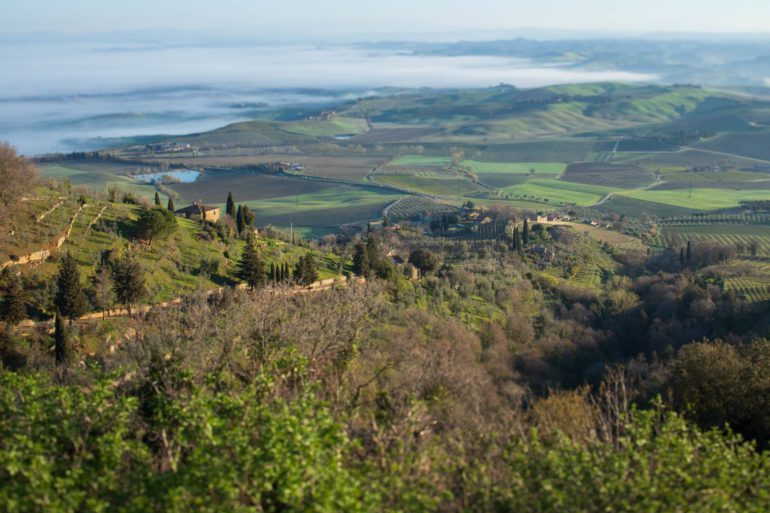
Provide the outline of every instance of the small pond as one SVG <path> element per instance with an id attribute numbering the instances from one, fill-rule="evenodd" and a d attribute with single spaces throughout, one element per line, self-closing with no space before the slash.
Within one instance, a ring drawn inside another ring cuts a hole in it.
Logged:
<path id="1" fill-rule="evenodd" d="M 152 173 L 146 173 L 134 176 L 137 180 L 143 183 L 153 184 L 158 183 L 191 183 L 196 181 L 200 175 L 200 171 L 188 169 L 177 169 L 164 172 Z"/>

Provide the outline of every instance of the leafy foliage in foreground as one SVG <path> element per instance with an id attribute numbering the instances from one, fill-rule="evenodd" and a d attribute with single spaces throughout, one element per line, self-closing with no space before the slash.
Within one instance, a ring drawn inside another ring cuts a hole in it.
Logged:
<path id="1" fill-rule="evenodd" d="M 103 376 L 87 387 L 56 384 L 46 377 L 2 372 L 0 378 L 0 505 L 4 511 L 245 511 L 502 511 L 506 512 L 693 511 L 763 511 L 770 498 L 770 459 L 735 436 L 690 427 L 683 418 L 658 409 L 632 413 L 614 442 L 582 442 L 559 433 L 544 437 L 533 430 L 530 435 L 505 441 L 500 457 L 469 459 L 434 450 L 432 464 L 435 479 L 409 479 L 409 440 L 402 440 L 390 449 L 406 457 L 380 466 L 375 454 L 363 459 L 328 407 L 305 387 L 283 398 L 276 397 L 276 384 L 264 376 L 235 393 L 223 391 L 222 384 L 190 385 L 185 393 L 174 398 L 161 392 L 126 394 L 118 381 Z M 302 378 L 302 361 L 286 361 L 273 371 L 276 376 L 290 376 L 282 386 Z"/>
<path id="2" fill-rule="evenodd" d="M 310 395 L 301 395 L 290 401 L 266 399 L 267 383 L 252 386 L 237 395 L 219 393 L 203 388 L 193 388 L 185 398 L 157 400 L 148 418 L 137 397 L 121 396 L 112 380 L 102 379 L 87 389 L 76 386 L 60 386 L 38 376 L 24 376 L 4 373 L 0 378 L 0 507 L 4 512 L 41 511 L 312 511 L 316 512 L 365 511 L 360 482 L 342 465 L 350 442 L 325 407 Z M 161 426 L 162 441 L 149 437 L 142 428 L 145 422 Z M 163 455 L 160 461 L 153 457 L 159 450 Z"/>

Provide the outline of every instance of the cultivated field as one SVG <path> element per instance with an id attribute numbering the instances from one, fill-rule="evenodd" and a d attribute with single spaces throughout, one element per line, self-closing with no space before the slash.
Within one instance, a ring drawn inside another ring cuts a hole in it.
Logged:
<path id="1" fill-rule="evenodd" d="M 597 185 L 622 189 L 634 189 L 653 183 L 653 178 L 649 172 L 637 166 L 619 165 L 607 163 L 594 162 L 592 163 L 580 163 L 570 164 L 562 176 L 563 180 L 585 184 Z"/>
<path id="2" fill-rule="evenodd" d="M 702 211 L 713 211 L 738 207 L 740 201 L 749 200 L 759 200 L 768 198 L 768 191 L 744 190 L 738 191 L 726 189 L 700 188 L 691 189 L 660 190 L 656 189 L 627 191 L 619 193 L 627 197 L 664 205 L 668 205 Z"/>

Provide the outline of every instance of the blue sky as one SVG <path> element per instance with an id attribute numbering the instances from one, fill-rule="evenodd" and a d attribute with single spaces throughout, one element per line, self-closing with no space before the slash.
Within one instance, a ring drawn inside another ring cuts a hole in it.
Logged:
<path id="1" fill-rule="evenodd" d="M 676 31 L 681 32 L 770 32 L 770 0 L 734 0 L 726 1 L 692 0 L 361 0 L 59 0 L 3 0 L 3 15 L 0 19 L 0 33 L 47 31 L 85 32 L 165 28 L 219 31 L 226 29 L 245 33 L 260 31 L 267 35 L 285 31 L 327 36 L 350 34 L 365 35 L 451 33 L 484 35 L 485 31 L 505 31 L 523 28 L 549 28 L 622 32 Z"/>

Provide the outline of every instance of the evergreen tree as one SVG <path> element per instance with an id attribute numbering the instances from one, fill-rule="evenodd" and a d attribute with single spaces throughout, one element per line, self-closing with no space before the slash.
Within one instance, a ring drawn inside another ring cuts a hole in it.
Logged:
<path id="1" fill-rule="evenodd" d="M 245 228 L 245 223 L 243 213 L 243 205 L 238 205 L 236 216 L 236 227 L 239 235 L 242 234 Z"/>
<path id="2" fill-rule="evenodd" d="M 294 276 L 297 282 L 303 285 L 309 285 L 318 280 L 318 272 L 316 262 L 312 255 L 310 253 L 300 257 L 295 267 Z"/>
<path id="3" fill-rule="evenodd" d="M 513 242 L 512 247 L 513 251 L 519 251 L 520 249 L 520 236 L 518 227 L 516 226 L 514 229 L 513 238 Z"/>
<path id="4" fill-rule="evenodd" d="M 158 191 L 156 191 L 155 194 L 155 205 L 159 207 L 163 206 L 162 205 L 160 196 Z"/>
<path id="5" fill-rule="evenodd" d="M 10 326 L 14 326 L 26 318 L 25 296 L 25 292 L 22 286 L 20 278 L 13 273 L 8 272 L 4 280 L 4 295 L 0 304 L 0 318 Z"/>
<path id="6" fill-rule="evenodd" d="M 525 218 L 524 220 L 522 234 L 522 241 L 524 246 L 526 247 L 529 243 L 529 228 L 528 219 Z"/>
<path id="7" fill-rule="evenodd" d="M 236 218 L 236 209 L 232 194 L 233 193 L 229 192 L 228 195 L 226 202 L 226 215 L 227 215 L 234 219 Z"/>
<path id="8" fill-rule="evenodd" d="M 118 302 L 126 306 L 130 317 L 132 314 L 132 306 L 142 299 L 146 293 L 144 272 L 138 261 L 130 254 L 126 252 L 121 259 L 113 263 L 112 268 L 113 289 Z"/>
<path id="9" fill-rule="evenodd" d="M 61 262 L 59 272 L 57 279 L 57 291 L 54 301 L 57 309 L 61 314 L 69 319 L 70 323 L 76 318 L 86 313 L 87 309 L 87 301 L 81 284 L 80 275 L 75 258 L 68 252 L 64 256 Z"/>
<path id="10" fill-rule="evenodd" d="M 55 327 L 54 336 L 54 350 L 55 362 L 57 366 L 61 365 L 66 362 L 68 354 L 68 343 L 66 329 L 62 321 L 62 314 L 57 310 L 54 323 Z"/>
<path id="11" fill-rule="evenodd" d="M 161 207 L 154 207 L 143 212 L 137 221 L 135 231 L 138 238 L 146 240 L 151 243 L 153 240 L 166 238 L 175 232 L 178 226 L 176 218 L 173 213 L 168 210 Z"/>
<path id="12" fill-rule="evenodd" d="M 171 196 L 169 196 L 167 205 L 167 209 L 171 212 L 175 212 L 175 206 L 173 200 Z"/>
<path id="13" fill-rule="evenodd" d="M 285 262 L 283 268 L 282 277 L 284 282 L 289 282 L 290 280 L 290 275 L 289 266 L 288 262 Z"/>
<path id="14" fill-rule="evenodd" d="M 354 247 L 353 262 L 353 269 L 356 275 L 361 276 L 368 276 L 371 270 L 369 256 L 366 246 L 363 241 L 358 241 Z"/>
<path id="15" fill-rule="evenodd" d="M 277 273 L 275 264 L 271 262 L 270 267 L 269 279 L 273 282 L 275 283 L 277 280 Z"/>
<path id="16" fill-rule="evenodd" d="M 252 291 L 258 287 L 264 285 L 266 276 L 266 269 L 265 264 L 260 255 L 253 235 L 249 234 L 247 242 L 243 250 L 238 272 L 238 277 L 247 284 L 250 291 Z"/>
<path id="17" fill-rule="evenodd" d="M 682 246 L 682 248 L 680 248 L 680 264 L 683 268 L 684 267 L 686 262 L 685 258 L 685 250 Z"/>
<path id="18" fill-rule="evenodd" d="M 253 213 L 248 206 L 244 205 L 242 211 L 244 226 L 245 230 L 246 229 L 251 233 L 254 227 L 255 217 Z"/>
<path id="19" fill-rule="evenodd" d="M 691 241 L 687 240 L 686 253 L 686 262 L 689 264 L 691 262 L 692 256 L 692 252 Z"/>

